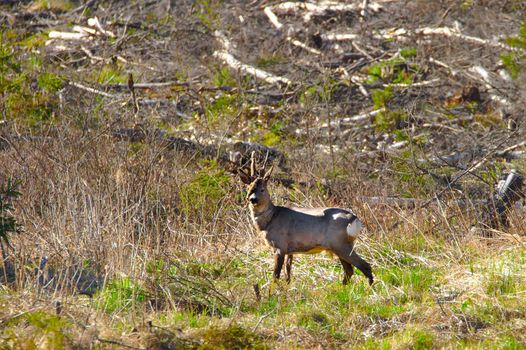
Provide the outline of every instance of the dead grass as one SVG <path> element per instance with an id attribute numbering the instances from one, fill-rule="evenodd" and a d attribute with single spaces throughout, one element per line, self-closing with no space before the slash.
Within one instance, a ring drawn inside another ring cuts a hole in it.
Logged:
<path id="1" fill-rule="evenodd" d="M 216 347 L 221 343 L 224 348 L 304 347 L 403 348 L 503 346 L 525 342 L 522 336 L 526 286 L 523 271 L 525 263 L 524 236 L 513 230 L 486 238 L 463 228 L 465 223 L 451 224 L 446 216 L 432 209 L 425 210 L 431 215 L 396 210 L 406 223 L 388 233 L 385 222 L 379 230 L 367 229 L 357 248 L 373 265 L 376 281 L 371 289 L 362 276 L 357 275 L 350 286 L 341 286 L 341 267 L 332 257 L 323 255 L 296 258 L 291 285 L 271 282 L 270 277 L 271 256 L 251 230 L 244 204 L 234 198 L 240 188 L 234 178 L 229 182 L 209 221 L 198 216 L 188 217 L 177 211 L 178 191 L 203 166 L 198 164 L 178 165 L 184 160 L 172 151 L 145 144 L 132 151 L 131 146 L 102 137 L 93 142 L 73 134 L 36 148 L 30 143 L 1 153 L 12 174 L 25 174 L 22 198 L 16 204 L 18 218 L 24 225 L 24 232 L 15 238 L 8 262 L 16 267 L 14 280 L 2 286 L 1 339 L 10 348 L 27 346 L 31 341 L 40 348 L 87 346 L 118 347 L 122 344 L 139 348 Z M 356 206 L 370 222 L 382 222 L 378 212 L 366 207 Z M 38 284 L 34 271 L 43 255 L 50 258 Z M 262 300 L 257 302 L 252 287 L 257 282 L 262 288 Z M 276 198 L 283 198 L 288 192 L 273 185 Z M 41 328 L 51 320 L 57 323 L 57 328 Z M 297 204 L 313 200 L 306 194 Z M 427 228 L 429 219 L 436 223 Z"/>

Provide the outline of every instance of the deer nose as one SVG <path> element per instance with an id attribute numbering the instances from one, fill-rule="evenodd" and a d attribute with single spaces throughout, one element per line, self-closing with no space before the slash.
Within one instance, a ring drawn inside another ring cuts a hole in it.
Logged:
<path id="1" fill-rule="evenodd" d="M 249 203 L 256 204 L 257 202 L 258 201 L 256 196 L 255 193 L 252 193 L 248 198 L 248 200 L 251 202 Z"/>

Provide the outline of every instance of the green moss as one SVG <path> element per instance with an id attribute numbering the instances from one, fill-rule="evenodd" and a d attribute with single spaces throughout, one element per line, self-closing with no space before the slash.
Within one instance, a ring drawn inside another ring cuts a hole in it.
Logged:
<path id="1" fill-rule="evenodd" d="M 227 121 L 231 118 L 236 115 L 241 105 L 240 95 L 234 94 L 227 94 L 225 93 L 218 97 L 212 102 L 207 104 L 205 107 L 204 113 L 207 120 L 209 126 L 214 127 L 218 127 L 222 122 Z"/>
<path id="2" fill-rule="evenodd" d="M 29 50 L 31 50 L 44 46 L 46 41 L 48 40 L 48 33 L 46 32 L 42 32 L 31 35 L 27 36 L 27 37 L 19 42 L 20 46 Z"/>
<path id="3" fill-rule="evenodd" d="M 36 311 L 23 314 L 19 317 L 12 319 L 10 323 L 0 328 L 0 345 L 1 348 L 12 349 L 35 349 L 40 348 L 59 349 L 71 348 L 68 339 L 71 323 L 62 317 L 42 311 Z"/>
<path id="4" fill-rule="evenodd" d="M 512 77 L 512 78 L 516 79 L 517 78 L 526 71 L 526 53 L 519 51 L 515 51 L 511 52 L 507 52 L 501 53 L 500 57 L 503 64 Z M 526 22 L 522 22 L 520 27 L 518 35 L 509 37 L 506 39 L 506 43 L 510 46 L 514 48 L 519 49 L 523 51 L 526 50 Z"/>
<path id="5" fill-rule="evenodd" d="M 221 25 L 221 19 L 219 13 L 219 11 L 222 1 L 218 0 L 197 0 L 193 5 L 195 12 L 195 16 L 201 23 L 205 27 L 209 30 L 212 31 L 219 28 Z"/>
<path id="6" fill-rule="evenodd" d="M 128 77 L 125 73 L 122 68 L 115 64 L 109 64 L 111 65 L 106 65 L 102 67 L 100 71 L 94 73 L 95 80 L 100 84 L 109 84 L 124 83 L 128 81 Z"/>
<path id="7" fill-rule="evenodd" d="M 262 143 L 267 146 L 271 147 L 276 146 L 280 144 L 285 135 L 285 123 L 282 121 L 276 121 L 271 124 L 270 129 L 269 131 L 262 135 Z"/>
<path id="8" fill-rule="evenodd" d="M 434 340 L 434 336 L 430 333 L 426 331 L 422 330 L 418 330 L 413 333 L 412 338 L 413 349 L 418 350 L 424 350 L 433 348 Z"/>
<path id="9" fill-rule="evenodd" d="M 38 84 L 38 87 L 44 90 L 49 92 L 53 92 L 57 91 L 61 89 L 63 85 L 63 80 L 58 76 L 54 74 L 45 72 L 39 75 L 37 80 Z"/>
<path id="10" fill-rule="evenodd" d="M 285 57 L 284 57 L 278 53 L 274 53 L 271 55 L 259 56 L 256 61 L 256 66 L 262 68 L 266 68 L 273 65 L 282 64 L 286 62 L 286 61 Z"/>
<path id="11" fill-rule="evenodd" d="M 67 0 L 35 0 L 30 6 L 31 11 L 39 11 L 50 10 L 54 12 L 65 12 L 70 10 L 74 8 L 74 2 Z"/>
<path id="12" fill-rule="evenodd" d="M 212 83 L 217 87 L 227 87 L 225 86 L 235 87 L 237 84 L 236 80 L 231 76 L 230 71 L 225 67 L 221 67 L 215 74 L 212 78 Z"/>
<path id="13" fill-rule="evenodd" d="M 225 328 L 212 327 L 199 333 L 199 336 L 202 340 L 202 345 L 198 348 L 202 350 L 211 349 L 267 349 L 268 347 L 265 342 L 265 339 L 258 335 L 238 325 L 235 324 Z"/>
<path id="14" fill-rule="evenodd" d="M 406 56 L 401 58 L 395 58 L 377 63 L 368 68 L 369 77 L 367 82 L 370 84 L 377 82 L 381 82 L 387 84 L 411 84 L 414 79 L 414 72 L 417 72 L 418 67 L 406 63 Z M 413 54 L 416 55 L 416 49 L 407 49 L 401 51 L 401 55 L 406 55 L 411 58 Z"/>
<path id="15" fill-rule="evenodd" d="M 405 47 L 407 48 L 402 48 L 400 51 L 400 55 L 405 59 L 410 59 L 408 58 L 416 57 L 417 53 L 417 51 L 416 47 Z"/>

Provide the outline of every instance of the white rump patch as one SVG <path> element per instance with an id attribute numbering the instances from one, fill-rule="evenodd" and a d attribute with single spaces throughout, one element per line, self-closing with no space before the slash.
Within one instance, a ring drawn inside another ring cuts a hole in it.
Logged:
<path id="1" fill-rule="evenodd" d="M 363 227 L 363 225 L 361 221 L 357 218 L 352 222 L 352 224 L 347 225 L 347 233 L 350 238 L 356 238 Z"/>
<path id="2" fill-rule="evenodd" d="M 340 218 L 345 219 L 349 219 L 350 217 L 349 218 L 349 213 L 342 212 L 339 212 L 334 214 L 333 213 L 332 217 L 335 221 L 336 220 Z"/>

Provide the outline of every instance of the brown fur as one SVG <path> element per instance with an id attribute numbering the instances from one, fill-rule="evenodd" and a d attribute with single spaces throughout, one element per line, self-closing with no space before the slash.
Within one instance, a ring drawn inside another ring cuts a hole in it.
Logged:
<path id="1" fill-rule="evenodd" d="M 359 256 L 354 250 L 354 238 L 349 235 L 347 229 L 357 218 L 353 213 L 347 210 L 338 208 L 292 208 L 280 206 L 275 206 L 272 202 L 267 186 L 266 176 L 262 178 L 257 178 L 249 184 L 247 198 L 250 204 L 251 217 L 256 228 L 263 236 L 268 244 L 275 252 L 274 278 L 279 278 L 284 260 L 287 255 L 286 278 L 290 281 L 290 272 L 292 264 L 292 255 L 299 253 L 315 253 L 326 250 L 331 252 L 339 257 L 345 271 L 344 284 L 348 282 L 353 273 L 353 265 L 363 272 L 372 285 L 373 279 L 370 265 Z"/>

